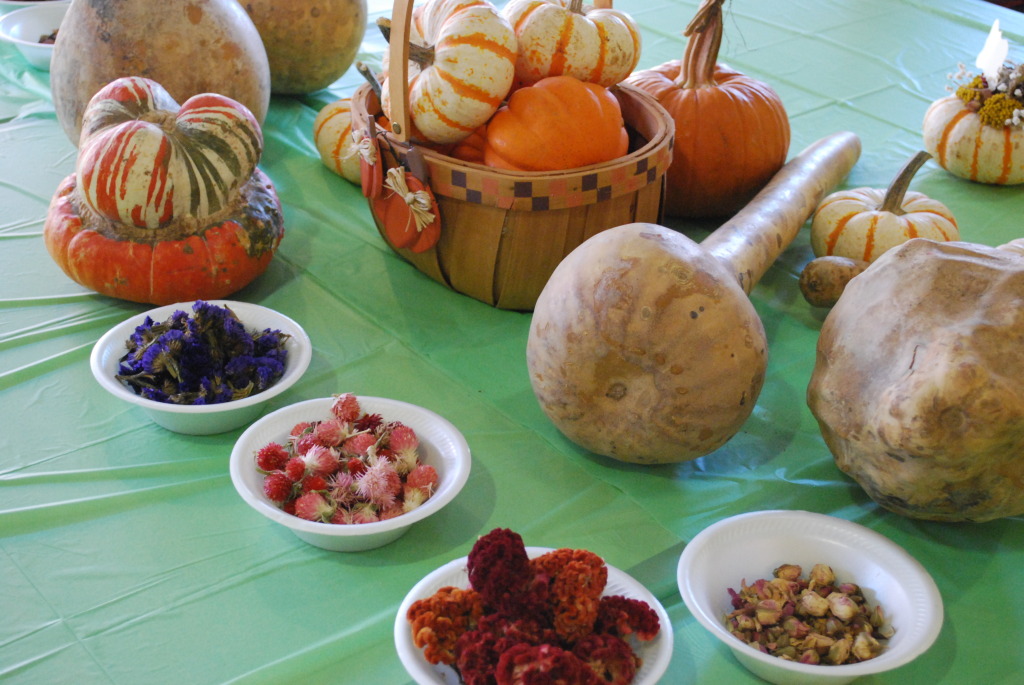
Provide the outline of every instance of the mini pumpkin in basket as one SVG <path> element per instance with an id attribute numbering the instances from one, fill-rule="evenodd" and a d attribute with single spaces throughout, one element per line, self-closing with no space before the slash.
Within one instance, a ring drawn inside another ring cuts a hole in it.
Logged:
<path id="1" fill-rule="evenodd" d="M 593 91 L 585 80 L 558 73 L 544 73 L 540 79 L 517 78 L 516 36 L 508 21 L 486 3 L 429 1 L 413 10 L 411 0 L 396 1 L 390 26 L 387 75 L 379 96 L 369 83 L 359 88 L 352 97 L 352 118 L 363 167 L 363 186 L 380 233 L 398 253 L 426 275 L 463 294 L 503 309 L 530 310 L 557 264 L 580 243 L 600 231 L 629 222 L 661 220 L 665 170 L 670 165 L 674 127 L 669 114 L 651 97 L 630 85 L 598 86 L 619 112 L 621 136 L 573 124 L 583 97 L 571 102 L 570 89 Z M 475 59 L 491 66 L 465 89 L 478 94 L 472 105 L 463 107 L 442 95 L 437 72 Z M 558 123 L 523 119 L 514 101 L 551 93 L 571 112 Z M 475 54 L 446 55 L 460 29 L 484 22 L 493 29 L 487 40 L 474 43 Z M 573 155 L 553 164 L 574 165 L 563 169 L 533 167 L 540 149 L 555 154 L 555 145 L 574 138 L 594 143 L 563 146 Z M 615 10 L 577 8 L 578 2 L 553 1 L 587 32 L 589 24 Z M 429 217 L 420 213 L 419 237 L 402 246 L 390 236 L 410 234 L 404 227 L 417 220 L 414 202 L 426 209 Z M 416 61 L 418 51 L 435 49 L 429 68 Z M 436 226 L 436 243 L 423 239 L 427 226 Z M 404 198 L 409 210 L 397 211 L 398 198 Z M 630 63 L 639 57 L 639 37 Z M 522 139 L 509 131 L 528 132 Z M 632 20 L 618 18 L 614 19 L 625 26 Z M 404 180 L 406 191 L 393 186 Z M 530 137 L 545 132 L 548 138 Z"/>

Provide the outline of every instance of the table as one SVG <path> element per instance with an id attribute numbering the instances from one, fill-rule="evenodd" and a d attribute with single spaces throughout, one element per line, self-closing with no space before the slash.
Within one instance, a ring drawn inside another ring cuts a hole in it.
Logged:
<path id="1" fill-rule="evenodd" d="M 588 453 L 565 439 L 542 413 L 530 389 L 524 354 L 530 314 L 497 310 L 438 285 L 397 257 L 380 239 L 359 189 L 322 167 L 312 141 L 311 124 L 320 106 L 351 93 L 361 80 L 353 68 L 327 90 L 304 98 L 274 98 L 265 126 L 266 147 L 261 166 L 279 188 L 288 228 L 278 255 L 264 276 L 232 297 L 281 310 L 307 328 L 315 347 L 311 366 L 301 382 L 270 407 L 346 391 L 405 400 L 439 412 L 465 433 L 475 460 L 467 487 L 447 509 L 386 548 L 352 555 L 315 549 L 251 510 L 236 494 L 227 473 L 228 455 L 241 430 L 202 438 L 169 433 L 102 391 L 91 376 L 87 359 L 92 345 L 110 326 L 148 307 L 91 294 L 65 277 L 45 252 L 41 232 L 50 195 L 74 166 L 76 152 L 56 123 L 46 73 L 30 69 L 10 46 L 0 46 L 0 411 L 0 681 L 13 684 L 408 683 L 391 637 L 396 609 L 409 588 L 430 570 L 467 553 L 477 536 L 499 526 L 519 531 L 531 546 L 588 548 L 644 583 L 665 604 L 676 636 L 666 683 L 738 683 L 755 681 L 687 612 L 676 589 L 675 566 L 682 549 L 704 527 L 734 513 L 777 508 L 812 510 L 859 522 L 897 541 L 929 570 L 944 596 L 946 619 L 936 645 L 917 661 L 870 683 L 1019 683 L 1024 664 L 1019 644 L 1024 622 L 1024 521 L 1019 516 L 983 524 L 943 524 L 910 520 L 882 510 L 836 468 L 804 400 L 824 311 L 807 306 L 797 288 L 798 273 L 811 256 L 807 226 L 751 294 L 769 335 L 770 359 L 765 387 L 743 430 L 717 452 L 688 463 L 655 467 L 630 466 Z M 994 18 L 999 18 L 1017 62 L 1024 52 L 1024 15 L 976 0 L 752 0 L 727 3 L 723 60 L 778 90 L 792 121 L 791 155 L 828 133 L 850 129 L 860 135 L 864 151 L 845 186 L 884 186 L 921 144 L 920 125 L 927 104 L 940 96 L 959 62 L 972 64 Z M 929 163 L 913 187 L 946 203 L 959 219 L 964 240 L 995 245 L 1020 236 L 1024 197 L 1019 189 L 969 185 Z M 620 0 L 644 30 L 642 69 L 683 55 L 682 30 L 697 8 L 697 0 Z M 384 43 L 371 25 L 359 58 L 377 66 Z M 676 222 L 669 225 L 699 238 L 714 226 Z M 391 6 L 371 0 L 371 22 Z"/>

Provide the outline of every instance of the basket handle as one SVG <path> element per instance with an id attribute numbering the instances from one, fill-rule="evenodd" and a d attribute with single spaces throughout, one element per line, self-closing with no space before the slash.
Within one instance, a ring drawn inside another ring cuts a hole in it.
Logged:
<path id="1" fill-rule="evenodd" d="M 399 142 L 408 142 L 410 125 L 408 81 L 409 37 L 411 28 L 413 0 L 394 0 L 391 29 L 389 41 L 389 65 L 388 86 L 392 131 Z"/>

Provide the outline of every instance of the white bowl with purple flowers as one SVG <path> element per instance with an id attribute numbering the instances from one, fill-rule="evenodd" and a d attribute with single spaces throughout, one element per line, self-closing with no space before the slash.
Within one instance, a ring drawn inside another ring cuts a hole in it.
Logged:
<path id="1" fill-rule="evenodd" d="M 155 423 L 173 432 L 196 435 L 224 433 L 252 422 L 265 410 L 269 402 L 291 388 L 302 376 L 311 362 L 312 344 L 304 329 L 294 320 L 268 307 L 239 301 L 211 300 L 170 304 L 138 314 L 113 327 L 98 340 L 91 353 L 90 366 L 97 383 L 115 397 L 146 412 Z M 210 326 L 222 324 L 227 332 L 221 340 L 232 347 L 226 360 L 212 360 L 214 353 L 193 341 L 200 336 L 190 327 L 198 321 Z M 172 389 L 168 387 L 169 368 L 176 368 L 180 385 Z"/>

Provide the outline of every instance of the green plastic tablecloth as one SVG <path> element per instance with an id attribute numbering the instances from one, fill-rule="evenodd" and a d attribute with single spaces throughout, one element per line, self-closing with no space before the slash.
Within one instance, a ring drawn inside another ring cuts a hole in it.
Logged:
<path id="1" fill-rule="evenodd" d="M 898 542 L 928 569 L 941 591 L 947 615 L 935 646 L 915 662 L 867 683 L 1010 683 L 1024 680 L 1024 521 L 1019 516 L 978 525 L 913 521 L 883 510 L 836 468 L 804 400 L 824 311 L 806 305 L 797 288 L 798 273 L 811 256 L 807 226 L 750 295 L 767 328 L 770 350 L 767 380 L 752 416 L 730 443 L 706 457 L 678 465 L 639 468 L 590 454 L 565 439 L 543 415 L 530 389 L 524 356 L 530 314 L 497 310 L 438 285 L 399 258 L 381 241 L 360 191 L 322 166 L 312 141 L 312 119 L 323 104 L 350 94 L 361 81 L 354 69 L 316 96 L 274 99 L 265 126 L 266 147 L 261 166 L 276 184 L 284 206 L 288 233 L 267 273 L 233 297 L 277 309 L 302 323 L 314 342 L 313 362 L 303 379 L 269 408 L 344 391 L 406 400 L 442 414 L 465 434 L 475 459 L 468 485 L 451 505 L 389 546 L 353 555 L 319 550 L 254 512 L 238 497 L 228 476 L 227 457 L 240 431 L 196 438 L 167 432 L 100 389 L 89 372 L 90 347 L 111 325 L 148 308 L 90 293 L 69 280 L 46 254 L 41 234 L 48 201 L 62 178 L 73 170 L 76 152 L 55 121 L 47 73 L 30 69 L 9 45 L 0 46 L 0 588 L 0 682 L 142 685 L 150 683 L 407 683 L 391 634 L 397 607 L 411 586 L 432 569 L 467 553 L 477 536 L 497 526 L 515 529 L 533 546 L 588 548 L 644 583 L 667 608 L 676 637 L 666 683 L 735 683 L 755 681 L 689 614 L 676 588 L 675 567 L 684 545 L 709 524 L 736 513 L 775 508 L 812 510 L 859 522 Z M 977 0 L 734 0 L 726 5 L 723 61 L 776 87 L 792 120 L 792 155 L 826 134 L 848 129 L 860 135 L 864 153 L 844 185 L 882 187 L 921 145 L 920 124 L 928 103 L 942 96 L 958 63 L 972 64 L 994 18 L 999 18 L 1015 59 L 1024 58 L 1024 16 Z M 995 246 L 1024 234 L 1024 193 L 963 182 L 930 163 L 918 174 L 913 187 L 946 203 L 960 221 L 963 239 Z M 680 57 L 697 0 L 620 0 L 644 30 L 641 69 Z M 383 41 L 371 25 L 360 58 L 379 66 Z M 699 239 L 713 226 L 672 224 Z M 371 1 L 371 21 L 391 7 Z"/>

